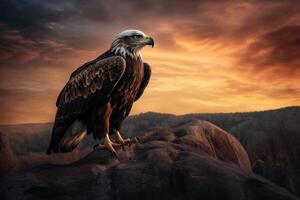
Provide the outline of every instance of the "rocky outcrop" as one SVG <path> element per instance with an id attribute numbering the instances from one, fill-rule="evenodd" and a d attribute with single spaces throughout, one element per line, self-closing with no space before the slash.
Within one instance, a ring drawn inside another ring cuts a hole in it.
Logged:
<path id="1" fill-rule="evenodd" d="M 245 148 L 250 158 L 254 172 L 289 190 L 300 197 L 300 110 L 300 106 L 293 106 L 279 109 L 255 112 L 241 113 L 223 113 L 201 114 L 192 114 L 179 116 L 154 113 L 147 113 L 128 118 L 125 124 L 125 132 L 135 134 L 142 130 L 146 130 L 152 127 L 159 126 L 169 126 L 180 122 L 184 122 L 197 119 L 207 120 L 215 124 L 229 132 L 235 136 Z"/>
<path id="2" fill-rule="evenodd" d="M 94 151 L 84 158 L 72 164 L 62 166 L 52 165 L 43 165 L 5 176 L 0 181 L 0 199 L 91 199 L 173 199 L 177 200 L 186 199 L 228 199 L 232 200 L 257 199 L 271 199 L 275 200 L 298 199 L 284 189 L 252 173 L 247 154 L 241 145 L 234 137 L 210 123 L 203 121 L 196 121 L 167 128 L 155 129 L 140 136 L 140 143 L 127 147 L 126 151 L 118 150 L 118 160 L 113 160 L 109 152 L 101 150 Z"/>
<path id="3" fill-rule="evenodd" d="M 196 121 L 194 122 L 185 123 L 175 126 L 173 126 L 171 130 L 175 135 L 175 139 L 171 142 L 180 144 L 184 146 L 187 145 L 187 147 L 194 146 L 197 151 L 201 150 L 205 154 L 217 159 L 230 163 L 233 163 L 246 170 L 251 171 L 251 165 L 247 153 L 238 141 L 238 140 L 231 135 L 225 131 L 214 125 L 206 121 Z M 163 133 L 165 129 L 161 129 L 161 132 L 155 131 L 157 135 L 168 135 L 167 133 Z"/>
<path id="4" fill-rule="evenodd" d="M 14 154 L 11 148 L 9 141 L 6 136 L 6 135 L 0 132 L 0 176 L 1 176 L 19 167 L 19 163 L 14 155 Z"/>
<path id="5" fill-rule="evenodd" d="M 264 177 L 281 186 L 285 187 L 290 191 L 300 196 L 300 119 L 300 108 L 276 110 L 262 113 L 237 125 L 229 131 L 234 134 L 245 148 L 250 158 L 254 172 Z"/>

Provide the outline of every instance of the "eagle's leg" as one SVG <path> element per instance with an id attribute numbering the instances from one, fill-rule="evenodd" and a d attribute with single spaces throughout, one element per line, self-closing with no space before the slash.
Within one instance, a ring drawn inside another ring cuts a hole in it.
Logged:
<path id="1" fill-rule="evenodd" d="M 111 151 L 111 152 L 113 156 L 114 157 L 116 158 L 117 156 L 115 148 L 120 146 L 120 144 L 114 143 L 111 141 L 108 134 L 106 134 L 103 140 L 104 141 L 103 143 L 104 147 L 110 151 Z"/>
<path id="2" fill-rule="evenodd" d="M 112 154 L 115 159 L 117 157 L 115 148 L 121 146 L 120 144 L 112 142 L 109 137 L 109 130 L 110 122 L 109 122 L 112 110 L 111 104 L 109 103 L 107 103 L 100 111 L 99 113 L 101 117 L 100 120 L 101 128 L 99 132 L 102 133 L 103 142 L 103 146 L 100 146 L 100 149 L 105 149 L 109 150 Z M 94 148 L 96 147 L 95 145 Z M 97 146 L 99 146 L 98 144 Z"/>
<path id="3" fill-rule="evenodd" d="M 121 129 L 122 124 L 124 120 L 129 114 L 132 104 L 130 107 L 123 111 L 123 112 L 120 117 L 115 120 L 111 127 L 111 133 L 115 135 L 115 141 L 123 147 L 126 145 L 128 145 L 130 146 L 133 141 L 132 140 L 128 138 L 129 139 L 124 139 L 121 134 L 119 130 Z"/>

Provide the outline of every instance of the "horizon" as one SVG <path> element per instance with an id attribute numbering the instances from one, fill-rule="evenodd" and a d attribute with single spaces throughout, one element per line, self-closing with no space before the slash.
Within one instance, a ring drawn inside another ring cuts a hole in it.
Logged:
<path id="1" fill-rule="evenodd" d="M 233 114 L 252 113 L 269 112 L 273 111 L 286 109 L 295 108 L 300 108 L 300 105 L 291 105 L 293 106 L 282 107 L 271 109 L 262 110 L 258 110 L 242 112 L 234 112 L 236 111 L 230 112 L 220 112 L 202 113 L 192 113 L 178 114 L 180 115 L 169 113 L 164 113 L 148 111 L 149 112 L 143 112 L 127 116 L 130 117 L 128 118 L 137 116 L 151 113 L 155 114 L 166 115 L 173 115 L 177 117 L 179 116 L 194 115 L 200 115 L 213 114 L 211 115 L 217 114 L 215 115 L 222 114 Z M 32 125 L 47 124 L 51 124 L 55 122 L 53 121 L 46 121 L 44 122 L 32 122 L 26 123 L 8 124 L 0 124 L 0 126 L 16 126 L 21 125 L 19 126 L 26 125 Z"/>
<path id="2" fill-rule="evenodd" d="M 150 82 L 142 98 L 134 104 L 131 115 L 148 112 L 156 112 L 180 115 L 194 113 L 215 113 L 254 112 L 258 110 L 267 110 L 300 105 L 300 61 L 299 57 L 300 47 L 300 2 L 291 0 L 285 1 L 260 1 L 256 0 L 243 2 L 205 1 L 172 1 L 164 2 L 156 1 L 132 2 L 91 1 L 87 4 L 79 1 L 54 2 L 26 1 L 12 1 L 5 0 L 1 3 L 0 22 L 0 111 L 0 124 L 10 124 L 47 123 L 54 120 L 56 109 L 55 104 L 56 98 L 68 79 L 72 71 L 101 54 L 108 49 L 114 36 L 125 29 L 133 28 L 138 29 L 153 37 L 156 42 L 154 48 L 144 48 L 141 53 L 144 61 L 151 65 L 152 75 Z"/>

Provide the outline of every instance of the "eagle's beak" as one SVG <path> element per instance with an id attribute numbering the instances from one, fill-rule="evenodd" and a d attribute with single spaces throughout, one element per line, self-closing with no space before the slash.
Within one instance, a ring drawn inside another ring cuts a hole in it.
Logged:
<path id="1" fill-rule="evenodd" d="M 147 45 L 151 45 L 153 49 L 154 45 L 154 41 L 153 38 L 149 36 L 145 36 L 143 42 L 143 44 Z"/>

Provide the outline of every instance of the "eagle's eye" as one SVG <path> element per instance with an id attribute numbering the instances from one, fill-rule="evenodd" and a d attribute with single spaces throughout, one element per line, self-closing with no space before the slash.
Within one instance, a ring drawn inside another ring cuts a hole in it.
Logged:
<path id="1" fill-rule="evenodd" d="M 134 35 L 134 38 L 137 39 L 142 39 L 143 37 L 143 35 L 137 34 L 139 35 Z"/>

